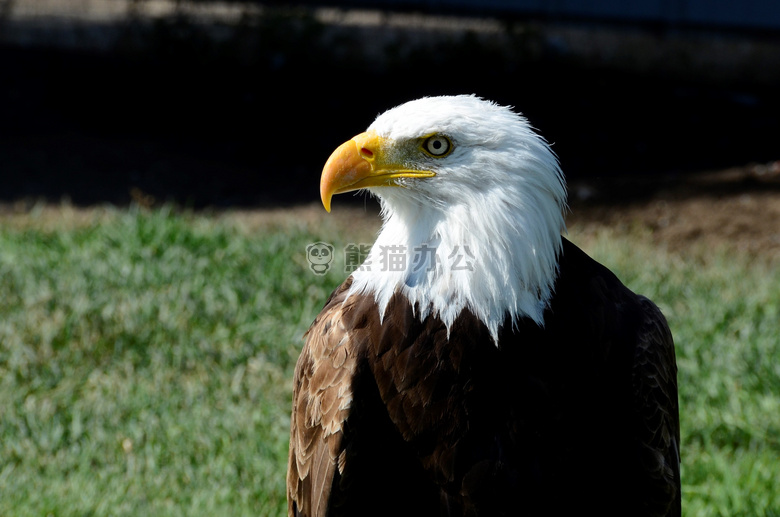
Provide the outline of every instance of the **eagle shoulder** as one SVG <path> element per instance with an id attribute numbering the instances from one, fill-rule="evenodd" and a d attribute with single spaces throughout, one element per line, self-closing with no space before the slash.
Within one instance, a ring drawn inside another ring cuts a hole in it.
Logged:
<path id="1" fill-rule="evenodd" d="M 613 436 L 603 446 L 610 447 L 613 455 L 622 450 L 628 454 L 612 458 L 625 469 L 622 479 L 616 481 L 626 488 L 625 501 L 616 502 L 617 507 L 631 508 L 634 515 L 674 517 L 681 515 L 680 448 L 680 434 L 675 345 L 668 323 L 661 311 L 651 300 L 630 290 L 607 268 L 564 239 L 558 283 L 551 313 L 559 315 L 547 327 L 561 330 L 564 337 L 558 342 L 588 342 L 587 348 L 595 352 L 595 362 L 582 361 L 601 373 L 603 381 L 601 397 L 609 400 L 601 417 L 609 420 L 612 426 L 620 427 L 622 436 Z M 587 330 L 574 339 L 566 327 Z M 618 447 L 617 441 L 628 440 Z"/>

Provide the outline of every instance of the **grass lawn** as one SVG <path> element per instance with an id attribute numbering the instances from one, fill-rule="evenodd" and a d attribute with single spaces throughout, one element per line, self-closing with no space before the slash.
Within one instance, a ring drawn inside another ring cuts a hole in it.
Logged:
<path id="1" fill-rule="evenodd" d="M 243 515 L 279 516 L 286 511 L 284 483 L 288 438 L 292 370 L 302 343 L 301 337 L 331 290 L 345 277 L 342 251 L 347 242 L 371 242 L 372 214 L 364 215 L 370 224 L 356 226 L 354 217 L 278 216 L 256 220 L 253 216 L 181 213 L 166 208 L 153 210 L 99 210 L 75 217 L 68 209 L 0 218 L 0 516 Z M 569 237 L 614 270 L 629 287 L 656 300 L 669 319 L 677 343 L 682 421 L 684 514 L 690 516 L 780 516 L 780 271 L 768 264 L 718 252 L 673 255 L 652 249 L 642 235 L 615 235 L 601 229 L 581 234 L 573 227 Z M 307 267 L 305 244 L 321 240 L 335 244 L 337 261 L 328 275 L 316 276 Z"/>

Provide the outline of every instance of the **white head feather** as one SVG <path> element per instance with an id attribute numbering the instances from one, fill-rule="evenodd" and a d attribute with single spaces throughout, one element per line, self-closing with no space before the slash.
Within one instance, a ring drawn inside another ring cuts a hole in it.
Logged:
<path id="1" fill-rule="evenodd" d="M 448 328 L 464 309 L 468 309 L 485 324 L 496 342 L 499 328 L 509 315 L 513 323 L 519 318 L 529 317 L 542 326 L 544 310 L 552 294 L 561 244 L 561 232 L 565 230 L 566 188 L 557 158 L 548 145 L 529 125 L 525 118 L 509 109 L 473 96 L 424 98 L 406 103 L 381 114 L 368 129 L 397 143 L 436 134 L 446 135 L 453 144 L 453 152 L 442 158 L 420 156 L 417 166 L 437 173 L 433 178 L 397 180 L 406 188 L 374 187 L 367 189 L 380 199 L 384 223 L 366 261 L 369 266 L 354 272 L 351 292 L 373 293 L 382 316 L 394 292 L 401 292 L 407 297 L 421 319 L 433 314 L 439 316 Z M 391 258 L 407 267 L 391 268 L 387 261 Z M 435 250 L 435 262 L 431 258 L 431 249 Z"/>

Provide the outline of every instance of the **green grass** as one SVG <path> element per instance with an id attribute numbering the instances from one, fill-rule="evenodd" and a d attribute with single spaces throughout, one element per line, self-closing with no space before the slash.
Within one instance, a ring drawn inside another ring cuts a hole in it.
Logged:
<path id="1" fill-rule="evenodd" d="M 284 506 L 284 475 L 289 428 L 291 374 L 305 330 L 339 278 L 335 275 L 323 278 L 308 272 L 304 249 L 313 236 L 296 228 L 250 235 L 232 225 L 200 217 L 175 215 L 165 210 L 151 213 L 133 212 L 108 216 L 106 222 L 57 231 L 3 228 L 0 238 L 0 515 L 280 515 Z"/>
<path id="2" fill-rule="evenodd" d="M 309 242 L 325 239 L 340 249 L 353 237 L 345 227 L 292 220 L 248 229 L 236 219 L 163 210 L 112 211 L 73 225 L 38 221 L 34 214 L 21 224 L 0 221 L 0 515 L 29 516 L 108 515 L 282 515 L 286 509 L 284 491 L 292 372 L 306 329 L 332 289 L 344 276 L 342 263 L 322 278 L 308 270 L 304 249 Z M 683 434 L 684 514 L 691 516 L 780 515 L 780 375 L 780 271 L 725 254 L 687 258 L 652 251 L 641 236 L 614 236 L 602 231 L 583 246 L 617 273 L 631 288 L 656 300 L 668 317 L 677 342 Z"/>

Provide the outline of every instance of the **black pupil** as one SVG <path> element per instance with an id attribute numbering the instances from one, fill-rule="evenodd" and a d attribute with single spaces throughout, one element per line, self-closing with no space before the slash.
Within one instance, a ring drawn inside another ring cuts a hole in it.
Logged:
<path id="1" fill-rule="evenodd" d="M 432 143 L 433 148 L 437 150 L 441 148 L 442 146 L 442 145 L 441 141 L 437 140 L 434 140 Z"/>

